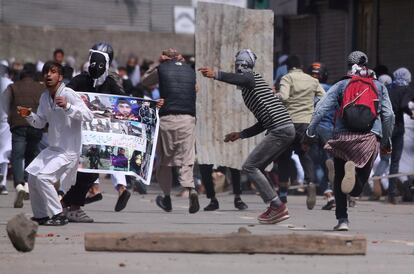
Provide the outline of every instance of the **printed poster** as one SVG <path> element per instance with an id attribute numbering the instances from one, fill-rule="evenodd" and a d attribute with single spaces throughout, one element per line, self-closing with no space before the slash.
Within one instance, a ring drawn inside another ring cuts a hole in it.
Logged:
<path id="1" fill-rule="evenodd" d="M 156 107 L 156 101 L 139 98 L 106 94 L 86 93 L 79 93 L 82 98 L 90 110 L 94 113 L 94 119 L 90 122 L 84 121 L 82 125 L 82 148 L 79 167 L 78 170 L 83 172 L 113 174 L 120 173 L 133 176 L 139 179 L 144 183 L 150 185 L 159 125 L 158 110 Z"/>

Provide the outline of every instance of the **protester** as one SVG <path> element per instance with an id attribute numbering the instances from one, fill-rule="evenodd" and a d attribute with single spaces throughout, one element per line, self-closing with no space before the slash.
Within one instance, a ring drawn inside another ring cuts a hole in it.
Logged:
<path id="1" fill-rule="evenodd" d="M 273 91 L 260 74 L 254 71 L 254 68 L 257 57 L 250 49 L 242 49 L 236 55 L 235 65 L 236 73 L 231 73 L 219 71 L 215 71 L 211 68 L 206 67 L 198 68 L 203 76 L 238 86 L 241 91 L 243 99 L 247 107 L 254 115 L 258 121 L 256 124 L 240 132 L 233 132 L 226 135 L 224 141 L 227 142 L 233 142 L 239 139 L 249 138 L 267 130 L 267 133 L 263 140 L 258 144 L 245 161 L 242 168 L 249 178 L 255 185 L 265 203 L 270 204 L 267 210 L 258 217 L 259 222 L 265 224 L 274 224 L 285 220 L 289 218 L 288 208 L 280 199 L 263 172 L 266 167 L 285 150 L 293 142 L 295 134 L 295 130 L 290 117 L 286 109 L 278 98 L 273 95 Z"/>
<path id="2" fill-rule="evenodd" d="M 314 108 L 315 97 L 322 97 L 325 93 L 318 80 L 303 72 L 301 62 L 298 56 L 292 55 L 287 60 L 288 73 L 281 78 L 279 91 L 277 95 L 285 105 L 290 116 L 294 124 L 296 133 L 294 142 L 279 158 L 280 195 L 283 201 L 287 203 L 287 191 L 289 184 L 289 179 L 290 159 L 293 151 L 298 155 L 302 166 L 304 170 L 305 180 L 305 184 L 307 184 L 307 198 L 306 202 L 308 210 L 314 208 L 316 201 L 316 193 L 315 178 L 313 164 L 308 152 L 309 148 L 305 141 L 305 133 L 312 116 Z"/>
<path id="3" fill-rule="evenodd" d="M 399 164 L 404 146 L 404 132 L 405 134 L 404 114 L 407 114 L 410 118 L 414 119 L 414 111 L 409 108 L 409 102 L 414 99 L 414 91 L 410 85 L 411 81 L 411 74 L 409 70 L 403 67 L 398 69 L 393 73 L 394 79 L 392 84 L 389 88 L 389 96 L 392 104 L 392 108 L 395 115 L 395 123 L 391 138 L 392 146 L 392 151 L 390 159 L 390 165 L 389 176 L 399 172 Z M 399 179 L 394 177 L 389 179 L 388 196 L 388 201 L 393 204 L 397 204 L 397 189 L 396 184 Z"/>
<path id="4" fill-rule="evenodd" d="M 43 129 L 48 122 L 49 138 L 49 146 L 38 155 L 26 169 L 29 174 L 29 185 L 31 196 L 31 202 L 33 214 L 33 220 L 42 225 L 47 225 L 58 226 L 67 224 L 68 220 L 63 212 L 61 204 L 54 186 L 59 180 L 62 185 L 72 185 L 74 181 L 79 159 L 81 146 L 81 125 L 82 121 L 91 121 L 93 118 L 93 114 L 86 106 L 81 98 L 71 89 L 66 87 L 63 83 L 63 68 L 59 63 L 53 62 L 47 62 L 44 66 L 42 72 L 44 76 L 46 86 L 48 91 L 43 93 L 40 99 L 38 110 L 35 114 L 31 109 L 25 106 L 16 106 L 20 116 L 26 119 L 32 127 Z"/>
<path id="5" fill-rule="evenodd" d="M 109 67 L 114 55 L 113 49 L 110 44 L 103 42 L 98 42 L 90 50 L 88 71 L 74 77 L 68 85 L 73 90 L 82 92 L 101 93 L 122 95 L 126 95 L 115 77 L 120 77 L 109 73 Z M 65 207 L 69 207 L 68 216 L 70 222 L 93 222 L 93 219 L 88 216 L 81 208 L 85 203 L 85 199 L 87 194 L 99 177 L 98 173 L 77 172 L 76 184 L 64 195 L 62 202 Z M 116 175 L 112 177 L 112 181 L 119 194 L 117 202 L 115 206 L 115 211 L 122 211 L 126 206 L 131 194 L 126 188 L 126 180 L 124 175 Z M 99 195 L 99 187 L 94 194 L 97 195 L 98 200 L 102 198 L 102 195 Z"/>
<path id="6" fill-rule="evenodd" d="M 0 63 L 0 195 L 8 195 L 7 185 L 6 187 L 7 180 L 8 168 L 9 159 L 11 154 L 12 146 L 12 138 L 10 130 L 10 127 L 8 123 L 8 119 L 6 111 L 7 106 L 3 104 L 7 101 L 3 98 L 3 93 L 9 85 L 13 83 L 8 77 L 8 68 L 6 64 Z"/>
<path id="7" fill-rule="evenodd" d="M 187 64 L 183 60 L 182 56 L 174 49 L 167 49 L 162 52 L 159 65 L 147 71 L 142 80 L 142 84 L 148 87 L 159 83 L 160 96 L 164 99 L 165 104 L 160 110 L 160 124 L 157 148 L 157 155 L 159 159 L 159 164 L 157 168 L 157 179 L 164 194 L 164 197 L 160 196 L 156 198 L 157 205 L 165 211 L 170 212 L 172 208 L 171 200 L 170 196 L 172 184 L 172 167 L 177 167 L 179 180 L 180 185 L 189 191 L 189 213 L 195 213 L 199 211 L 199 206 L 198 195 L 195 189 L 193 174 L 193 167 L 195 159 L 195 144 L 196 86 L 196 78 L 194 70 Z"/>
<path id="8" fill-rule="evenodd" d="M 317 140 L 311 147 L 310 152 L 316 171 L 319 166 L 322 170 L 322 177 L 319 186 L 327 200 L 327 203 L 322 208 L 322 210 L 331 210 L 336 206 L 332 188 L 333 182 L 333 161 L 332 156 L 327 153 L 323 148 L 327 141 L 332 138 L 334 123 L 335 108 L 333 108 L 321 121 L 316 131 Z M 331 85 L 327 84 L 328 76 L 328 71 L 325 65 L 319 62 L 314 62 L 308 69 L 308 74 L 317 79 L 327 93 Z M 318 102 L 321 98 L 317 98 Z"/>
<path id="9" fill-rule="evenodd" d="M 211 200 L 208 205 L 204 209 L 204 211 L 214 211 L 219 209 L 219 203 L 217 199 L 212 176 L 213 170 L 213 165 L 203 164 L 199 166 L 202 179 L 202 182 L 206 190 L 206 197 Z M 248 208 L 247 204 L 242 201 L 240 196 L 242 191 L 241 188 L 240 179 L 241 175 L 239 170 L 233 168 L 229 168 L 231 175 L 231 181 L 233 189 L 234 199 L 234 207 L 240 210 L 244 210 Z M 220 171 L 221 170 L 226 167 L 219 167 Z"/>
<path id="10" fill-rule="evenodd" d="M 354 51 L 348 57 L 348 76 L 334 85 L 318 104 L 307 131 L 307 136 L 314 137 L 320 122 L 334 107 L 338 113 L 335 117 L 334 139 L 329 140 L 325 148 L 334 156 L 334 189 L 336 204 L 335 212 L 338 223 L 333 230 L 344 231 L 349 230 L 349 224 L 347 210 L 347 194 L 356 197 L 360 195 L 369 177 L 373 163 L 380 147 L 382 151 L 387 152 L 391 149 L 390 139 L 394 122 L 394 116 L 387 89 L 378 81 L 374 79 L 374 73 L 367 68 L 368 58 L 364 52 Z M 357 92 L 361 90 L 366 90 L 361 95 Z"/>
<path id="11" fill-rule="evenodd" d="M 34 128 L 24 119 L 17 114 L 17 106 L 23 105 L 29 108 L 34 112 L 37 111 L 41 95 L 46 87 L 33 79 L 37 70 L 34 64 L 28 63 L 24 65 L 21 75 L 22 79 L 17 81 L 9 86 L 3 93 L 3 102 L 12 134 L 12 151 L 11 158 L 13 179 L 16 190 L 16 197 L 14 203 L 15 208 L 23 208 L 23 199 L 28 195 L 27 174 L 24 170 L 40 152 L 39 144 L 42 138 L 43 128 Z"/>

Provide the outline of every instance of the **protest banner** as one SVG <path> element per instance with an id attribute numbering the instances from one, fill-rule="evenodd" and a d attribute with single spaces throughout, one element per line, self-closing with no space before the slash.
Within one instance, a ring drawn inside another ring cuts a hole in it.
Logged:
<path id="1" fill-rule="evenodd" d="M 111 174 L 120 173 L 133 176 L 139 179 L 144 183 L 148 185 L 150 184 L 159 126 L 158 111 L 156 107 L 156 101 L 139 98 L 106 94 L 86 93 L 79 93 L 81 97 L 90 110 L 94 113 L 94 119 L 90 122 L 84 121 L 82 125 L 82 147 L 80 160 L 78 171 L 93 173 L 100 173 Z"/>

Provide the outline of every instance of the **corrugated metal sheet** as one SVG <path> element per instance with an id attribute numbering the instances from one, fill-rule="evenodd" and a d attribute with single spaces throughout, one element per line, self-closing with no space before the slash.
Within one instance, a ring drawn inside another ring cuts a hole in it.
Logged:
<path id="1" fill-rule="evenodd" d="M 208 66 L 218 68 L 223 71 L 234 71 L 234 55 L 241 48 L 251 48 L 258 56 L 256 71 L 263 75 L 268 83 L 272 82 L 273 59 L 273 24 L 274 16 L 272 11 L 242 9 L 224 5 L 199 2 L 196 17 L 196 67 Z M 264 135 L 232 143 L 223 143 L 225 134 L 235 131 L 239 131 L 256 123 L 257 121 L 245 106 L 240 93 L 235 86 L 205 78 L 197 72 L 197 82 L 199 86 L 197 97 L 197 125 L 196 129 L 197 159 L 200 164 L 216 164 L 240 169 L 243 161 Z"/>
<path id="2" fill-rule="evenodd" d="M 139 31 L 173 32 L 174 28 L 174 21 L 173 7 L 177 5 L 186 6 L 191 6 L 191 0 L 81 0 L 56 0 L 52 1 L 48 0 L 0 0 L 0 19 L 2 23 L 31 26 L 49 26 L 64 27 L 84 29 L 105 29 Z"/>
<path id="3" fill-rule="evenodd" d="M 176 0 L 172 1 L 168 0 L 151 0 L 151 30 L 157 32 L 174 32 L 174 6 L 191 6 L 193 1 L 189 0 Z"/>
<path id="4" fill-rule="evenodd" d="M 400 67 L 407 67 L 413 74 L 414 72 L 414 21 L 413 17 L 414 5 L 414 1 L 408 0 L 382 0 L 380 3 L 380 12 L 379 41 L 379 48 L 378 50 L 380 63 L 389 67 L 390 71 L 391 72 Z"/>
<path id="5" fill-rule="evenodd" d="M 303 16 L 296 16 L 288 17 L 286 21 L 288 29 L 286 37 L 287 39 L 289 54 L 298 55 L 301 59 L 301 60 L 305 67 L 312 62 L 316 61 L 316 47 L 317 43 L 316 28 L 316 20 L 315 16 L 311 15 L 307 15 Z"/>
<path id="6" fill-rule="evenodd" d="M 305 69 L 314 61 L 319 61 L 326 64 L 329 72 L 329 81 L 334 82 L 343 76 L 346 72 L 346 57 L 349 51 L 348 26 L 347 20 L 348 16 L 347 11 L 328 9 L 328 1 L 319 1 L 317 7 L 317 15 L 313 14 L 289 17 L 286 20 L 288 28 L 286 33 L 289 52 L 291 54 L 295 54 L 301 57 Z"/>
<path id="7" fill-rule="evenodd" d="M 350 39 L 348 36 L 348 25 L 347 21 L 348 17 L 348 12 L 340 10 L 328 9 L 328 3 L 325 2 L 318 6 L 318 10 L 320 18 L 320 61 L 326 64 L 329 71 L 329 81 L 333 82 L 338 80 L 345 75 L 347 69 L 346 64 L 346 59 L 349 52 Z"/>

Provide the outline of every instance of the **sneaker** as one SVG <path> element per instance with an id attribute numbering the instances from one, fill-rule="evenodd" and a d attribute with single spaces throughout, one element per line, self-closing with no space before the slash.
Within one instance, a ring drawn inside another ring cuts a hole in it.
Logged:
<path id="1" fill-rule="evenodd" d="M 125 189 L 120 196 L 119 196 L 114 210 L 117 212 L 118 212 L 124 209 L 126 206 L 131 195 L 131 193 L 126 189 Z"/>
<path id="2" fill-rule="evenodd" d="M 355 185 L 355 163 L 351 161 L 347 161 L 345 164 L 345 172 L 344 177 L 341 183 L 341 191 L 345 194 L 347 194 L 351 192 Z"/>
<path id="3" fill-rule="evenodd" d="M 14 202 L 14 208 L 23 208 L 23 203 L 24 197 L 26 193 L 23 185 L 22 184 L 18 184 L 16 187 L 16 196 Z"/>
<path id="4" fill-rule="evenodd" d="M 171 200 L 170 196 L 165 196 L 163 197 L 159 195 L 159 196 L 156 197 L 156 204 L 165 211 L 167 212 L 171 212 L 172 211 L 172 207 Z"/>
<path id="5" fill-rule="evenodd" d="M 214 211 L 218 209 L 219 209 L 219 203 L 217 199 L 211 199 L 210 203 L 204 208 L 204 211 Z"/>
<path id="6" fill-rule="evenodd" d="M 69 220 L 68 219 L 63 213 L 58 213 L 60 214 L 55 215 L 51 218 L 49 220 L 45 221 L 43 225 L 48 226 L 62 226 L 68 224 Z"/>
<path id="7" fill-rule="evenodd" d="M 85 202 L 83 203 L 88 204 L 99 201 L 103 199 L 103 195 L 101 193 L 97 193 L 97 194 L 85 198 Z"/>
<path id="8" fill-rule="evenodd" d="M 199 205 L 198 194 L 194 192 L 189 195 L 189 213 L 192 214 L 193 214 L 199 211 L 200 207 Z"/>
<path id="9" fill-rule="evenodd" d="M 24 186 L 23 185 L 25 191 L 24 200 L 29 200 L 30 198 L 29 191 L 29 187 L 28 183 L 25 183 Z"/>
<path id="10" fill-rule="evenodd" d="M 349 229 L 349 223 L 347 219 L 340 219 L 339 221 L 338 219 L 338 224 L 335 226 L 334 226 L 333 230 L 338 231 L 348 231 Z"/>
<path id="11" fill-rule="evenodd" d="M 268 208 L 265 212 L 261 214 L 258 218 L 259 223 L 264 224 L 275 224 L 285 220 L 289 218 L 288 210 L 286 205 L 284 203 L 283 205 L 277 208 L 270 206 Z"/>
<path id="12" fill-rule="evenodd" d="M 85 213 L 82 209 L 78 209 L 78 210 L 67 211 L 66 216 L 69 222 L 82 223 L 91 223 L 95 221 Z"/>
<path id="13" fill-rule="evenodd" d="M 316 203 L 316 187 L 314 183 L 309 183 L 307 187 L 307 195 L 306 204 L 308 209 L 311 210 L 313 209 Z"/>
<path id="14" fill-rule="evenodd" d="M 322 210 L 330 210 L 336 207 L 336 205 L 335 200 L 331 200 L 327 202 L 322 208 Z"/>
<path id="15" fill-rule="evenodd" d="M 8 192 L 6 186 L 0 185 L 0 195 L 8 195 Z"/>
<path id="16" fill-rule="evenodd" d="M 389 195 L 387 201 L 388 199 L 388 203 L 395 205 L 399 204 L 398 203 L 398 200 L 396 196 L 394 195 Z"/>
<path id="17" fill-rule="evenodd" d="M 333 159 L 328 159 L 325 161 L 325 165 L 327 169 L 329 183 L 330 182 L 333 186 L 334 182 L 335 172 L 334 167 L 334 163 Z"/>
<path id="18" fill-rule="evenodd" d="M 240 210 L 246 210 L 248 208 L 247 204 L 246 204 L 242 201 L 240 197 L 234 199 L 234 204 L 235 208 L 239 209 Z"/>
<path id="19" fill-rule="evenodd" d="M 43 225 L 51 218 L 47 217 L 38 218 L 34 217 L 31 217 L 31 220 L 37 223 L 39 224 L 37 225 Z"/>

